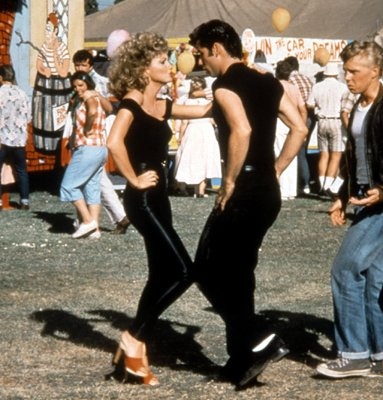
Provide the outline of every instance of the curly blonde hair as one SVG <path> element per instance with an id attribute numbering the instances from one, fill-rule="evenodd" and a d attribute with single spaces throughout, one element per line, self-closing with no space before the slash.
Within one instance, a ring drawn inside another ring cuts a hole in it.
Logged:
<path id="1" fill-rule="evenodd" d="M 109 91 L 119 99 L 122 99 L 129 90 L 136 89 L 142 92 L 148 84 L 148 80 L 144 73 L 146 69 L 150 64 L 155 56 L 168 52 L 168 43 L 162 36 L 155 33 L 143 32 L 136 34 L 119 46 L 116 54 L 113 58 L 110 67 L 108 68 L 109 86 Z"/>

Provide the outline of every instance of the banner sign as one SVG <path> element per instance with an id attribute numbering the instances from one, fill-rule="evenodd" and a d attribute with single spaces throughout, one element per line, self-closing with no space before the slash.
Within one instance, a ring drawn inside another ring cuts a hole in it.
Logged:
<path id="1" fill-rule="evenodd" d="M 340 61 L 339 55 L 343 48 L 347 45 L 348 41 L 344 40 L 318 39 L 295 38 L 261 37 L 255 37 L 254 44 L 254 52 L 257 50 L 262 50 L 266 57 L 268 63 L 272 64 L 284 59 L 288 56 L 294 56 L 298 58 L 299 63 L 313 63 L 315 51 L 322 47 L 328 50 L 330 54 L 330 61 Z"/>

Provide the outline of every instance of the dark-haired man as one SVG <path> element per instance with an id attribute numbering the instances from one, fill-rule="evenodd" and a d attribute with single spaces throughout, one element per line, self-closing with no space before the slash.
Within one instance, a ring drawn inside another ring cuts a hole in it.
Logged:
<path id="1" fill-rule="evenodd" d="M 200 239 L 195 261 L 197 283 L 204 294 L 225 322 L 228 353 L 230 357 L 223 371 L 223 376 L 241 388 L 251 384 L 270 362 L 280 360 L 288 351 L 283 341 L 271 330 L 257 321 L 254 310 L 255 269 L 259 250 L 264 236 L 278 215 L 281 205 L 278 177 L 297 154 L 305 139 L 307 132 L 305 124 L 296 108 L 285 94 L 279 81 L 270 74 L 263 74 L 246 66 L 242 61 L 242 47 L 240 37 L 230 25 L 220 20 L 212 20 L 197 27 L 190 35 L 190 43 L 199 51 L 201 61 L 206 71 L 216 78 L 212 86 L 214 98 L 213 116 L 218 127 L 221 155 L 224 161 L 224 171 L 222 184 L 217 195 L 215 206 L 208 219 Z M 274 150 L 275 131 L 278 114 L 291 129 L 279 157 L 275 161 Z"/>

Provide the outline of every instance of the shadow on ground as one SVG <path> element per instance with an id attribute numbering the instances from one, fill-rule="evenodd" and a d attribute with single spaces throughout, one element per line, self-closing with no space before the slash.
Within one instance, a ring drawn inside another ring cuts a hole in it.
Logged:
<path id="1" fill-rule="evenodd" d="M 119 311 L 97 309 L 86 312 L 92 316 L 88 318 L 79 317 L 67 311 L 56 309 L 48 309 L 31 313 L 31 319 L 44 324 L 41 333 L 42 337 L 48 335 L 56 339 L 69 341 L 76 345 L 99 350 L 110 353 L 112 357 L 116 350 L 118 343 L 99 332 L 95 326 L 99 323 L 109 323 L 111 327 L 122 331 L 130 325 L 132 319 Z M 176 370 L 185 370 L 209 376 L 218 373 L 219 366 L 215 364 L 204 355 L 202 347 L 195 339 L 197 333 L 201 332 L 201 327 L 160 319 L 156 325 L 151 336 L 148 340 L 152 364 L 158 367 L 162 366 Z M 295 313 L 286 311 L 266 310 L 259 315 L 260 323 L 262 319 L 275 328 L 276 332 L 285 340 L 290 350 L 288 358 L 314 368 L 318 362 L 318 358 L 333 358 L 335 353 L 324 348 L 319 342 L 319 338 L 324 336 L 332 340 L 332 322 L 326 319 L 303 313 Z M 226 345 L 223 343 L 217 343 L 218 348 Z"/>
<path id="2" fill-rule="evenodd" d="M 51 233 L 58 233 L 56 234 L 65 233 L 71 233 L 74 231 L 73 224 L 73 215 L 65 212 L 56 212 L 56 213 L 40 211 L 33 212 L 35 217 L 44 221 L 51 225 L 47 230 Z"/>

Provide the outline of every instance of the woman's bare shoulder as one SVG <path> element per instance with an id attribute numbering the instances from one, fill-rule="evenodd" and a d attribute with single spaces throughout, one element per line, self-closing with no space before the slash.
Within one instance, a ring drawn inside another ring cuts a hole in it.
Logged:
<path id="1" fill-rule="evenodd" d="M 139 105 L 142 106 L 143 102 L 143 93 L 135 89 L 134 89 L 132 90 L 131 90 L 125 95 L 123 99 L 130 99 L 134 101 Z"/>

